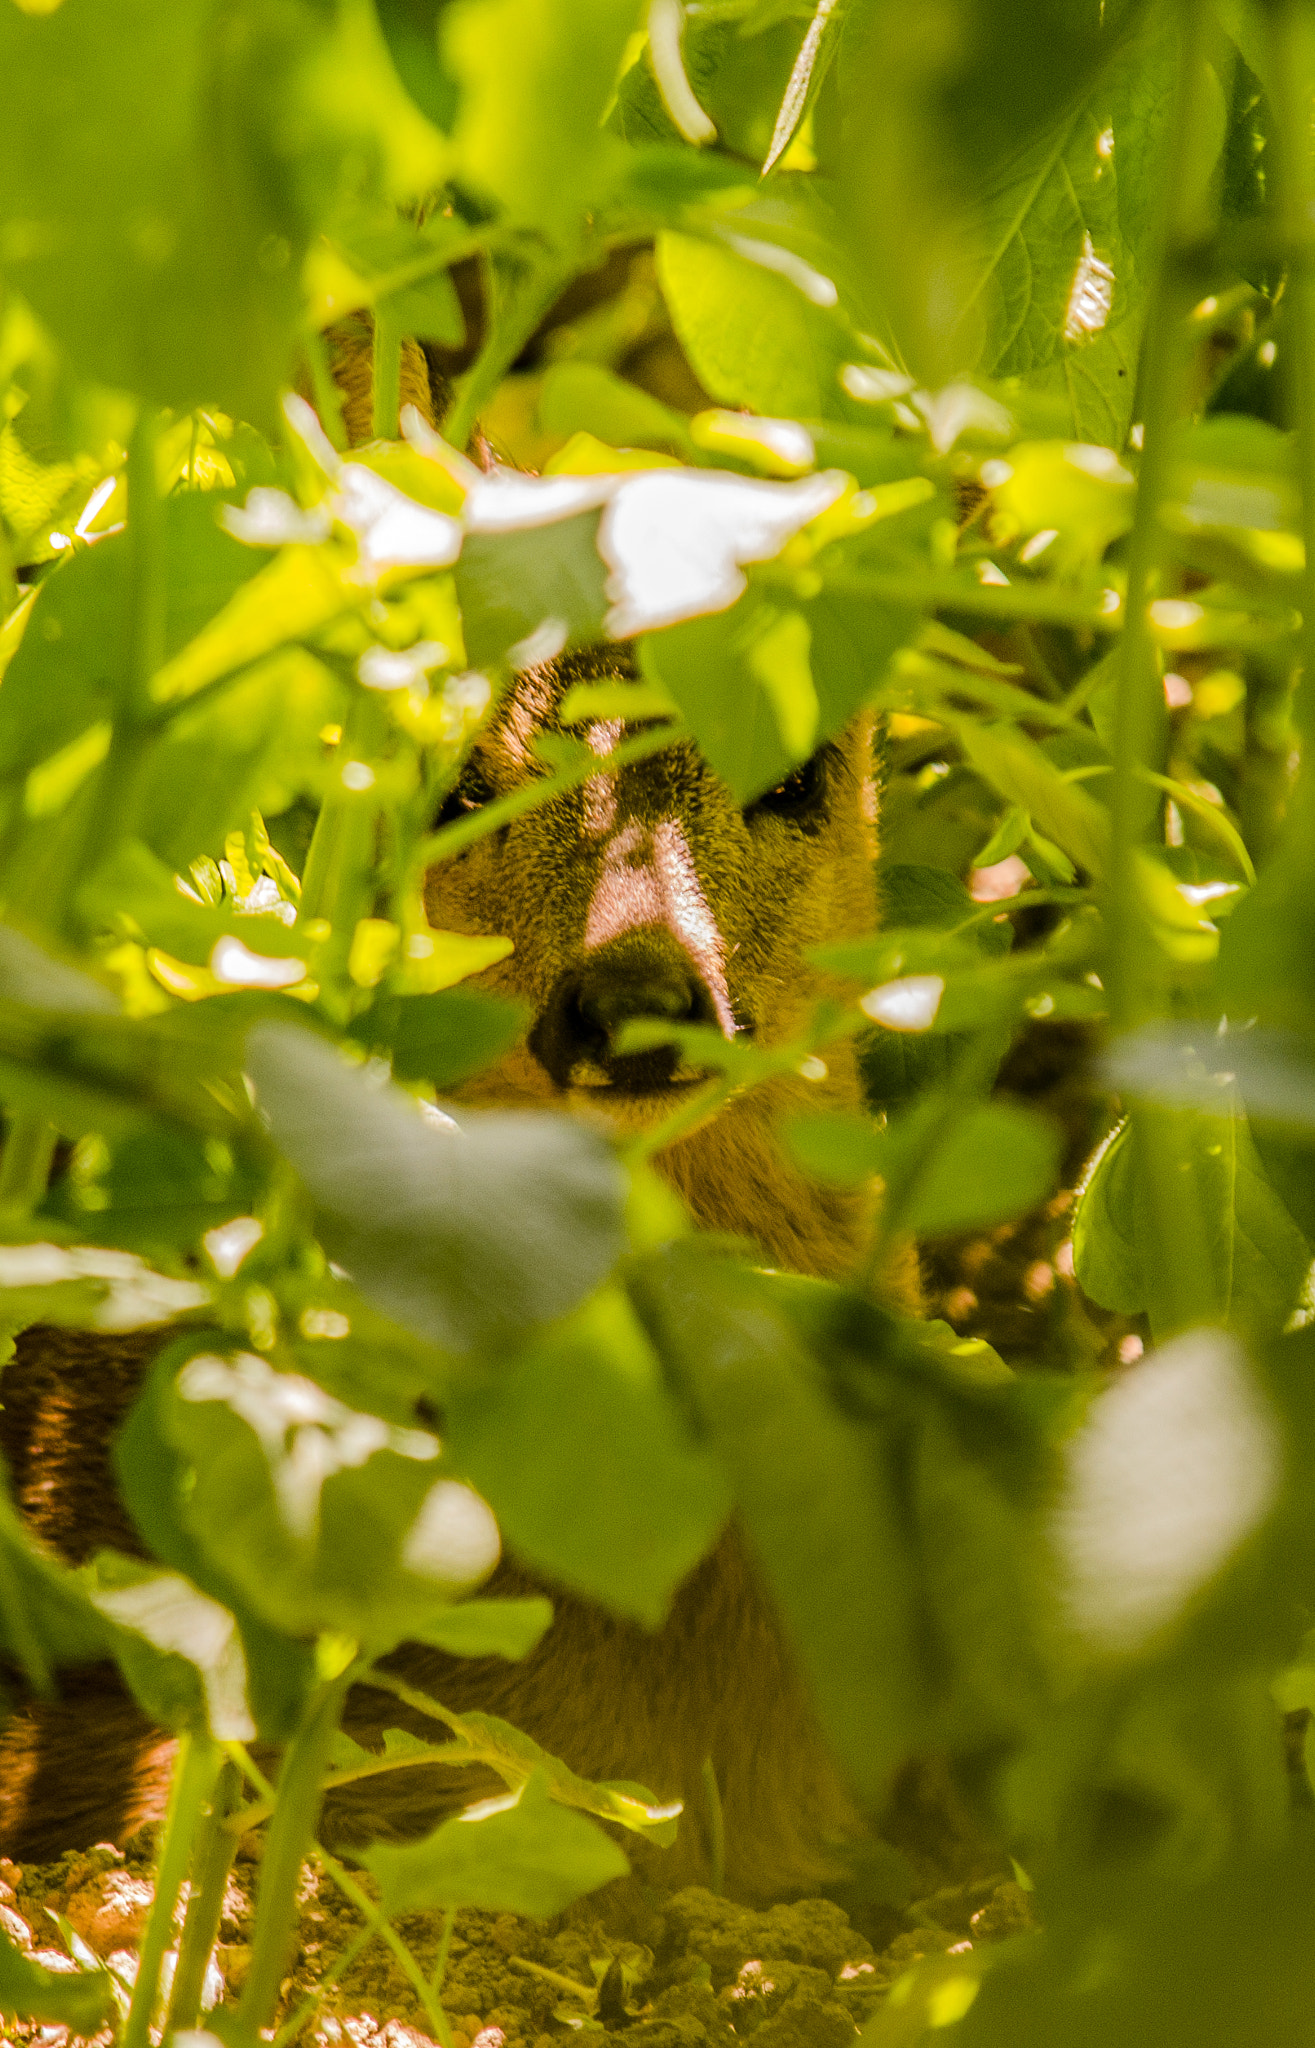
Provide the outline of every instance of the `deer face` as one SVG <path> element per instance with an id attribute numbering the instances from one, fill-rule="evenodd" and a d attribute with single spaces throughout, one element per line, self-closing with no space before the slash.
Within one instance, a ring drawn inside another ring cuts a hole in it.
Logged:
<path id="1" fill-rule="evenodd" d="M 775 789 L 743 810 L 690 742 L 680 742 L 640 762 L 609 771 L 608 758 L 631 728 L 610 720 L 574 730 L 598 755 L 598 775 L 432 870 L 427 885 L 428 914 L 435 928 L 510 936 L 515 953 L 480 978 L 483 986 L 527 1000 L 535 1013 L 525 1041 L 466 1091 L 469 1100 L 558 1102 L 622 1131 L 639 1131 L 658 1122 L 706 1076 L 683 1065 L 673 1048 L 628 1053 L 617 1045 L 621 1027 L 636 1017 L 700 1024 L 771 1047 L 799 1031 L 824 984 L 803 956 L 808 947 L 871 928 L 874 921 L 871 726 L 861 719 Z M 580 679 L 622 679 L 628 672 L 620 654 L 594 651 L 520 676 L 476 749 L 444 815 L 461 815 L 550 771 L 533 750 L 537 735 L 560 731 L 556 713 L 566 687 Z"/>

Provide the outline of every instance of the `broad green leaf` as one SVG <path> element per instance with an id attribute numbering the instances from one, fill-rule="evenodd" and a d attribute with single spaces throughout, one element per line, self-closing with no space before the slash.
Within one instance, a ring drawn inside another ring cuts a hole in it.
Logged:
<path id="1" fill-rule="evenodd" d="M 879 1798 L 928 1707 L 915 1641 L 917 1592 L 900 1513 L 885 1476 L 872 1470 L 869 1447 L 829 1401 L 809 1351 L 755 1278 L 693 1245 L 642 1262 L 629 1281 L 637 1308 L 669 1370 L 682 1387 L 731 1482 L 739 1514 L 809 1676 L 825 1723 L 854 1781 L 867 1796 Z"/>
<path id="2" fill-rule="evenodd" d="M 129 550 L 126 535 L 111 535 L 62 564 L 42 586 L 27 633 L 6 674 L 0 708 L 0 776 L 26 772 L 111 713 L 120 692 L 128 648 Z M 165 654 L 173 657 L 234 595 L 260 565 L 261 557 L 233 540 L 217 523 L 218 503 L 207 493 L 185 493 L 168 500 L 165 516 Z"/>
<path id="3" fill-rule="evenodd" d="M 553 1620 L 552 1602 L 545 1598 L 466 1600 L 432 1618 L 416 1637 L 452 1655 L 474 1657 L 497 1656 L 513 1660 L 523 1659 L 534 1649 Z"/>
<path id="4" fill-rule="evenodd" d="M 823 308 L 811 303 L 794 281 L 722 242 L 701 240 L 667 231 L 658 240 L 659 276 L 675 329 L 702 384 L 716 400 L 773 417 L 823 418 L 837 410 L 837 373 L 853 348 L 847 347 L 844 328 Z"/>
<path id="5" fill-rule="evenodd" d="M 1057 1129 L 1038 1112 L 1001 1101 L 956 1107 L 952 1098 L 933 1095 L 882 1128 L 873 1123 L 832 1113 L 800 1117 L 786 1132 L 794 1154 L 805 1169 L 828 1181 L 846 1185 L 880 1174 L 901 1227 L 925 1237 L 994 1225 L 1037 1205 L 1053 1188 L 1059 1167 L 1060 1139 Z"/>
<path id="6" fill-rule="evenodd" d="M 275 389 L 288 375 L 299 311 L 298 272 L 320 208 L 333 199 L 349 153 L 399 194 L 420 192 L 442 172 L 442 142 L 400 90 L 370 6 L 349 0 L 327 16 L 306 5 L 239 7 L 221 35 L 214 0 L 184 0 L 166 11 L 132 0 L 112 16 L 60 10 L 42 16 L 10 9 L 0 28 L 0 67 L 11 84 L 14 112 L 0 149 L 5 219 L 0 231 L 0 261 L 84 374 L 182 411 L 205 401 L 262 424 L 273 419 Z M 58 148 L 50 148 L 51 119 L 60 121 Z"/>
<path id="7" fill-rule="evenodd" d="M 0 2015 L 68 2030 L 76 2036 L 91 2038 L 112 2018 L 115 2009 L 107 1971 L 55 1972 L 18 1950 L 7 1934 L 0 1930 Z"/>
<path id="8" fill-rule="evenodd" d="M 628 1872 L 625 1855 L 593 1822 L 552 1802 L 544 1775 L 536 1772 L 515 1795 L 487 1801 L 444 1823 L 421 1842 L 399 1846 L 377 1844 L 361 1857 L 379 1883 L 382 1907 L 389 1916 L 429 1908 L 475 1907 L 498 1912 L 511 1911 L 545 1919 L 558 1913 L 585 1894 Z"/>
<path id="9" fill-rule="evenodd" d="M 440 46 L 445 63 L 463 92 L 453 134 L 457 174 L 523 221 L 568 239 L 615 147 L 600 129 L 627 40 L 639 18 L 638 0 L 564 0 L 547 12 L 534 0 L 463 0 L 443 12 Z"/>
<path id="10" fill-rule="evenodd" d="M 585 430 L 613 447 L 650 446 L 689 456 L 694 452 L 685 416 L 605 368 L 591 363 L 563 362 L 552 367 L 545 378 L 538 405 L 540 425 L 550 434 L 567 436 Z"/>
<path id="11" fill-rule="evenodd" d="M 986 725 L 964 719 L 959 726 L 959 737 L 972 763 L 1005 798 L 1026 810 L 1039 827 L 1094 879 L 1102 877 L 1108 858 L 1109 815 L 1079 784 L 1067 782 L 1032 740 L 1012 726 L 1002 723 Z"/>
<path id="12" fill-rule="evenodd" d="M 1243 1117 L 1183 1111 L 1163 1113 L 1148 1121 L 1143 1142 L 1163 1148 L 1162 1174 L 1183 1190 L 1181 1199 L 1191 1204 L 1204 1238 L 1193 1260 L 1197 1318 L 1246 1333 L 1269 1334 L 1282 1328 L 1298 1300 L 1310 1266 L 1311 1252 L 1290 1214 L 1265 1177 Z M 1074 1224 L 1074 1264 L 1079 1283 L 1100 1305 L 1127 1313 L 1147 1312 L 1156 1331 L 1175 1322 L 1175 1304 L 1168 1294 L 1160 1238 L 1163 1221 L 1130 1125 L 1123 1125 L 1105 1146 L 1083 1189 Z M 1193 1210 L 1184 1210 L 1171 1220 L 1175 1232 L 1188 1227 Z"/>
<path id="13" fill-rule="evenodd" d="M 663 1379 L 661 1365 L 622 1291 L 610 1287 L 522 1354 L 490 1385 L 453 1391 L 446 1405 L 448 1454 L 489 1499 L 515 1553 L 559 1582 L 655 1627 L 665 1615 L 676 1586 L 712 1544 L 731 1507 L 719 1468 L 694 1437 Z M 583 1497 L 590 1502 L 588 1515 L 578 1512 Z"/>
<path id="14" fill-rule="evenodd" d="M 323 1234 L 369 1300 L 416 1333 L 456 1351 L 514 1340 L 532 1323 L 566 1313 L 604 1276 L 621 1249 L 623 1180 L 608 1145 L 582 1125 L 555 1114 L 462 1112 L 460 1122 L 436 1128 L 398 1090 L 380 1090 L 310 1033 L 284 1027 L 258 1027 L 249 1035 L 247 1064 L 276 1142 L 298 1169 L 317 1204 Z"/>
<path id="15" fill-rule="evenodd" d="M 601 639 L 608 606 L 606 569 L 596 545 L 598 513 L 588 512 L 550 524 L 498 533 L 472 533 L 467 536 L 455 574 L 468 658 L 475 665 L 497 664 L 546 625 L 552 625 L 555 643 L 576 645 Z"/>
<path id="16" fill-rule="evenodd" d="M 233 1580 L 250 1608 L 288 1636 L 337 1630 L 383 1653 L 424 1625 L 456 1597 L 487 1576 L 498 1556 L 498 1533 L 488 1510 L 467 1487 L 440 1475 L 437 1440 L 423 1431 L 397 1429 L 374 1417 L 351 1410 L 300 1376 L 277 1372 L 255 1354 L 195 1353 L 162 1399 L 166 1437 L 194 1474 L 181 1508 L 181 1521 L 211 1566 Z"/>
<path id="17" fill-rule="evenodd" d="M 502 1056 L 521 1036 L 530 1017 L 525 1007 L 501 998 L 465 990 L 445 990 L 432 995 L 379 997 L 371 1008 L 352 1022 L 352 1035 L 367 1046 L 389 1052 L 395 1076 L 403 1080 L 428 1080 L 441 1088 L 450 1087 Z"/>

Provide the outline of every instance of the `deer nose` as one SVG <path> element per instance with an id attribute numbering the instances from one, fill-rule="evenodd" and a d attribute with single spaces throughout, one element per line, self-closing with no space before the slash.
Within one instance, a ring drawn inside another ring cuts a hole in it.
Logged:
<path id="1" fill-rule="evenodd" d="M 681 1061 L 677 1048 L 666 1045 L 628 1055 L 614 1051 L 615 1034 L 630 1020 L 648 1018 L 677 1023 L 716 1023 L 716 1007 L 694 964 L 674 942 L 668 944 L 657 934 L 633 933 L 610 943 L 560 978 L 530 1034 L 529 1048 L 560 1088 L 570 1087 L 576 1069 L 584 1064 L 627 1093 L 650 1093 L 671 1085 Z"/>
<path id="2" fill-rule="evenodd" d="M 586 1028 L 610 1037 L 626 1022 L 642 1017 L 675 1022 L 702 1021 L 706 1004 L 700 1001 L 701 985 L 692 969 L 665 962 L 646 971 L 627 971 L 624 964 L 608 961 L 604 955 L 591 962 L 583 975 L 574 1001 Z"/>

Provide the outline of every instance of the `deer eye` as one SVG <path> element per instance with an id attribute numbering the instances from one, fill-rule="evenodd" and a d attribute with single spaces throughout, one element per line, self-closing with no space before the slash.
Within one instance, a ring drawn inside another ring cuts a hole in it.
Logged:
<path id="1" fill-rule="evenodd" d="M 780 783 L 756 799 L 747 807 L 745 815 L 751 821 L 759 815 L 774 815 L 789 819 L 806 817 L 817 808 L 824 789 L 825 779 L 820 751 L 803 763 Z"/>
<path id="2" fill-rule="evenodd" d="M 444 825 L 478 810 L 494 798 L 496 792 L 477 760 L 472 756 L 465 764 L 458 779 L 445 799 L 435 822 L 438 827 Z"/>

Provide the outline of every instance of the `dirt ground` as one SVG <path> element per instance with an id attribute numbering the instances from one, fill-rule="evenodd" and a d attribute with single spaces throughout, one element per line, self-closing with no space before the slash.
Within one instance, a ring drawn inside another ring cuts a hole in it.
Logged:
<path id="1" fill-rule="evenodd" d="M 710 2048 L 754 2037 L 756 2048 L 839 2048 L 853 2040 L 890 1987 L 918 1958 L 1002 1939 L 1031 1925 L 1028 1897 L 1015 1881 L 995 1873 L 952 1886 L 872 1920 L 876 1945 L 829 1899 L 811 1899 L 757 1913 L 693 1887 L 665 1897 L 630 1880 L 608 1887 L 550 1923 L 474 1910 L 457 1914 L 441 1994 L 455 2048 L 551 2048 L 578 2033 L 599 2041 L 623 2038 L 635 2048 Z M 307 1866 L 296 1956 L 283 1990 L 279 2019 L 302 2018 L 301 2041 L 366 2048 L 431 2048 L 437 2035 L 393 1952 L 376 1938 L 336 1983 L 332 1968 L 364 1924 L 326 1876 Z M 107 1844 L 42 1866 L 0 1862 L 0 1926 L 51 1970 L 71 1970 L 70 1945 L 108 1964 L 127 1990 L 151 1897 L 151 1842 L 145 1832 L 123 1852 Z M 208 2004 L 240 1991 L 250 1959 L 250 1901 L 257 1864 L 240 1859 L 234 1867 L 207 1989 Z M 400 1917 L 396 1928 L 429 1979 L 437 1959 L 443 1916 L 419 1914 Z M 8 2039 L 74 2048 L 66 2029 L 13 2026 Z M 112 2034 L 95 2036 L 95 2048 L 108 2048 Z"/>

